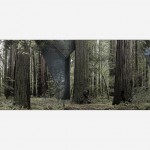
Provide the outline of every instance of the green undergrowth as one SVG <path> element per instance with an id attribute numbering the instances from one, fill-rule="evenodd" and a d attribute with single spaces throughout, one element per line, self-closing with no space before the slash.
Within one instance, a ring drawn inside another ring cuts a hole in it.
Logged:
<path id="1" fill-rule="evenodd" d="M 31 98 L 31 110 L 150 110 L 150 91 L 146 91 L 141 89 L 139 89 L 135 91 L 133 95 L 133 102 L 131 103 L 121 103 L 118 105 L 112 105 L 112 103 L 113 97 L 111 97 L 110 96 L 109 101 L 107 97 L 99 97 L 95 99 L 92 99 L 92 103 L 90 104 L 74 104 L 70 101 L 72 100 L 66 100 L 65 102 L 61 100 L 57 100 L 56 98 Z M 6 101 L 5 97 L 0 97 L 0 110 L 23 110 L 25 109 L 13 105 L 13 102 L 11 98 L 7 100 Z"/>

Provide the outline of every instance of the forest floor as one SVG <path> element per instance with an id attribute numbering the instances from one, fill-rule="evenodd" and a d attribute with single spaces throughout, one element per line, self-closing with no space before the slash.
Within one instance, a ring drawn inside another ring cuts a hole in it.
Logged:
<path id="1" fill-rule="evenodd" d="M 95 100 L 93 99 L 91 104 L 73 104 L 71 101 L 71 100 L 66 101 L 58 100 L 54 98 L 31 98 L 31 110 L 150 110 L 150 90 L 148 91 L 142 90 L 138 91 L 137 89 L 136 94 L 133 95 L 133 102 L 131 103 L 121 103 L 118 105 L 112 105 L 112 100 L 113 98 L 111 96 L 109 100 L 105 98 L 100 97 L 95 99 Z M 11 98 L 7 99 L 3 96 L 4 97 L 0 97 L 0 110 L 18 110 L 22 109 L 16 106 L 13 106 L 13 102 Z"/>
<path id="2" fill-rule="evenodd" d="M 90 104 L 74 104 L 70 102 L 72 101 L 67 101 L 63 102 L 62 100 L 58 100 L 54 98 L 31 98 L 31 110 L 150 110 L 150 92 L 142 92 L 139 94 L 135 94 L 137 95 L 133 96 L 133 103 L 122 103 L 118 105 L 112 105 L 112 98 L 111 96 L 110 100 L 99 98 L 98 98 L 95 100 Z M 0 110 L 20 110 L 20 108 L 16 106 L 13 106 L 12 99 L 7 99 L 6 101 L 5 97 L 0 97 Z"/>

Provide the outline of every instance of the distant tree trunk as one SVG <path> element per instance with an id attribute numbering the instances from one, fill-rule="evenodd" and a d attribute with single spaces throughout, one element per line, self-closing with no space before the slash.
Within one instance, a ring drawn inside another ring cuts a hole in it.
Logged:
<path id="1" fill-rule="evenodd" d="M 48 90 L 48 82 L 47 84 L 48 79 L 47 70 L 47 66 L 44 58 L 41 54 L 41 74 L 42 88 L 42 96 L 46 96 L 46 94 Z"/>
<path id="2" fill-rule="evenodd" d="M 100 80 L 101 86 L 100 85 L 101 89 L 101 95 L 103 98 L 104 92 L 104 82 L 102 76 L 103 62 L 102 57 L 103 59 L 103 55 L 102 48 L 100 50 L 100 61 L 101 75 L 101 82 Z"/>
<path id="3" fill-rule="evenodd" d="M 101 54 L 100 43 L 100 39 L 99 41 L 99 46 L 98 44 L 99 50 L 99 56 L 98 54 L 99 61 L 98 65 L 99 64 L 98 66 L 98 71 L 99 69 L 98 74 L 98 93 L 100 97 L 101 93 L 101 64 L 100 66 Z"/>
<path id="4" fill-rule="evenodd" d="M 8 93 L 7 80 L 8 82 L 7 78 L 7 74 L 8 60 L 7 62 L 8 54 L 8 48 L 6 44 L 8 43 L 5 43 L 4 56 L 4 61 L 5 59 L 4 64 L 4 94 L 7 99 L 8 95 Z"/>
<path id="5" fill-rule="evenodd" d="M 36 60 L 35 55 L 35 50 L 32 51 L 32 55 L 33 69 L 33 96 L 36 96 L 36 62 L 35 58 Z"/>
<path id="6" fill-rule="evenodd" d="M 91 57 L 92 55 L 92 60 L 91 73 L 91 82 L 92 80 L 91 84 L 92 88 L 92 92 L 91 92 L 93 99 L 94 97 L 94 91 L 95 93 L 94 88 L 94 78 L 95 74 L 94 69 L 95 65 L 94 67 L 94 51 L 93 40 L 92 42 L 92 53 Z"/>
<path id="7" fill-rule="evenodd" d="M 21 48 L 18 49 L 16 54 L 15 69 L 15 89 L 14 87 L 15 92 L 14 99 L 15 105 L 19 105 L 21 107 L 25 108 L 30 109 L 30 54 L 30 49 L 29 49 L 27 41 L 17 41 L 21 43 L 18 44 L 21 44 Z"/>
<path id="8" fill-rule="evenodd" d="M 146 69 L 145 78 L 146 82 L 145 80 L 146 91 L 147 90 L 149 89 L 148 84 L 149 79 L 148 74 L 148 65 L 146 61 Z"/>
<path id="9" fill-rule="evenodd" d="M 46 93 L 48 89 L 47 79 L 48 81 L 47 71 L 47 67 L 44 57 L 43 59 L 43 54 L 42 56 L 40 51 L 39 54 L 39 63 L 38 78 L 38 96 L 40 97 L 41 96 L 45 96 Z"/>
<path id="10" fill-rule="evenodd" d="M 138 62 L 138 41 L 136 40 L 134 41 L 135 47 L 135 68 L 134 66 L 135 70 L 134 81 L 134 87 L 138 87 L 139 85 L 139 75 Z"/>
<path id="11" fill-rule="evenodd" d="M 8 96 L 14 96 L 14 79 L 15 81 L 14 77 L 15 63 L 16 49 L 16 44 L 13 40 L 13 44 L 12 42 L 11 47 L 9 51 L 9 54 L 8 67 L 7 79 L 8 93 L 7 92 Z"/>
<path id="12" fill-rule="evenodd" d="M 93 65 L 94 69 L 93 67 L 94 71 L 94 91 L 93 91 L 95 99 L 97 96 L 97 73 L 98 75 L 97 71 L 98 73 L 97 68 L 97 58 L 98 60 L 97 55 L 96 47 L 97 41 L 93 41 L 94 45 L 93 47 L 94 57 L 94 67 Z"/>
<path id="13" fill-rule="evenodd" d="M 113 104 L 119 104 L 122 100 L 123 102 L 127 101 L 131 101 L 132 95 L 132 70 L 131 63 L 132 45 L 132 41 L 124 40 L 118 40 L 117 43 L 116 61 L 116 65 L 115 82 L 115 91 L 114 95 Z"/>
<path id="14" fill-rule="evenodd" d="M 88 41 L 84 40 L 77 40 L 76 43 L 75 60 L 75 66 L 74 83 L 74 88 L 73 101 L 76 103 L 86 103 L 86 101 L 84 99 L 84 91 L 89 91 L 89 82 L 88 84 L 89 78 L 89 66 L 88 62 L 89 64 L 88 47 Z"/>
<path id="15" fill-rule="evenodd" d="M 110 46 L 109 61 L 109 79 L 110 77 L 109 86 L 110 91 L 111 93 L 113 88 L 114 90 L 114 85 L 115 71 L 115 61 L 116 47 L 116 40 L 111 40 L 110 42 Z"/>
<path id="16" fill-rule="evenodd" d="M 41 51 L 39 51 L 39 52 L 38 56 L 39 54 L 38 61 L 39 59 L 38 72 L 37 85 L 37 93 L 38 97 L 41 97 L 42 95 L 42 81 L 41 68 L 41 64 L 42 66 L 41 61 Z"/>
<path id="17" fill-rule="evenodd" d="M 33 90 L 34 86 L 33 85 L 33 61 L 34 60 L 30 59 L 30 94 L 33 95 Z M 30 51 L 30 56 L 33 56 L 32 55 L 32 51 L 34 50 L 30 47 L 32 46 L 29 47 Z M 31 42 L 31 41 L 30 40 L 30 42 Z M 31 57 L 31 58 L 32 58 L 33 57 Z"/>
<path id="18" fill-rule="evenodd" d="M 93 90 L 94 92 L 93 87 L 94 84 L 93 81 L 94 83 L 93 78 L 93 73 L 94 75 L 93 68 L 93 41 L 89 41 L 89 47 L 88 45 L 89 51 L 88 49 L 89 53 L 89 87 L 90 95 L 94 96 L 93 95 Z"/>

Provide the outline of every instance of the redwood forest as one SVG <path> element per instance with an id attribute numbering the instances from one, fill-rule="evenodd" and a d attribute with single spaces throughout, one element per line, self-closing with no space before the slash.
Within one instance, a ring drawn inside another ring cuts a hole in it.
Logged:
<path id="1" fill-rule="evenodd" d="M 150 110 L 150 105 L 150 41 L 148 40 L 0 40 L 0 109 L 3 110 Z"/>

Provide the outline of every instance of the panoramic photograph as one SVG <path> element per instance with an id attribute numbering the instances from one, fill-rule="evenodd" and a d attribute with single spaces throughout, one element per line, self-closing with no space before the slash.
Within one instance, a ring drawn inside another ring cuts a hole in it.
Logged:
<path id="1" fill-rule="evenodd" d="M 150 40 L 0 40 L 0 110 L 150 110 L 150 82 L 149 78 L 150 74 Z"/>

